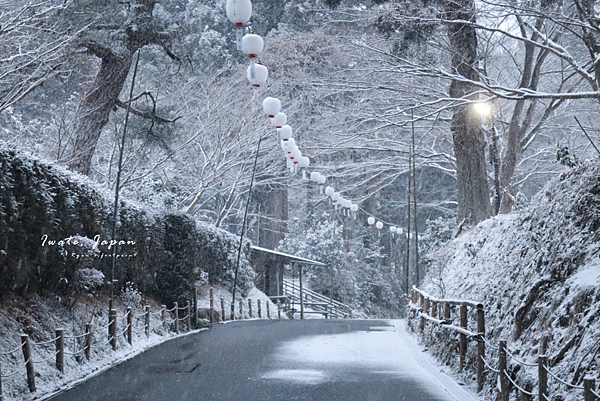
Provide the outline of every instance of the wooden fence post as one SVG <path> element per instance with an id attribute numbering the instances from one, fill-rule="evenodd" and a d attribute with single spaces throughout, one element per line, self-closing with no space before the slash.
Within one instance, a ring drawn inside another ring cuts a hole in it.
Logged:
<path id="1" fill-rule="evenodd" d="M 267 301 L 266 304 L 267 319 L 271 319 L 270 314 L 270 310 L 269 301 Z"/>
<path id="2" fill-rule="evenodd" d="M 166 316 L 166 305 L 161 305 L 161 317 L 163 324 L 163 328 L 166 334 L 167 332 L 168 334 L 168 328 Z"/>
<path id="3" fill-rule="evenodd" d="M 35 380 L 34 367 L 33 362 L 31 356 L 31 349 L 28 335 L 24 334 L 25 335 L 21 335 L 21 346 L 23 354 L 25 361 L 26 370 L 27 374 L 27 381 L 30 392 L 36 392 Z"/>
<path id="4" fill-rule="evenodd" d="M 213 288 L 210 288 L 209 291 L 209 321 L 212 325 L 213 321 L 214 307 Z"/>
<path id="5" fill-rule="evenodd" d="M 235 302 L 232 302 L 230 305 L 230 320 L 235 320 Z"/>
<path id="6" fill-rule="evenodd" d="M 584 378 L 583 383 L 584 391 L 583 389 L 584 397 L 584 401 L 596 401 L 596 398 L 592 391 L 593 390 L 595 389 L 595 380 L 590 376 Z"/>
<path id="7" fill-rule="evenodd" d="M 126 310 L 126 317 L 127 331 L 126 329 L 127 336 L 127 340 L 130 345 L 132 345 L 132 307 L 127 307 Z"/>
<path id="8" fill-rule="evenodd" d="M 239 304 L 239 309 L 240 319 L 243 319 L 243 301 L 244 300 L 240 299 Z"/>
<path id="9" fill-rule="evenodd" d="M 225 313 L 224 301 L 221 297 L 221 320 L 224 321 L 226 320 Z"/>
<path id="10" fill-rule="evenodd" d="M 506 376 L 507 361 L 506 358 L 506 340 L 499 340 L 499 358 L 498 367 L 500 379 L 500 401 L 509 401 L 509 386 L 508 379 Z"/>
<path id="11" fill-rule="evenodd" d="M 62 373 L 64 373 L 64 329 L 55 329 L 56 343 L 55 341 L 56 348 L 56 368 Z"/>
<path id="12" fill-rule="evenodd" d="M 174 302 L 174 314 L 175 312 L 174 325 L 175 333 L 178 334 L 179 334 L 179 311 L 178 302 Z"/>
<path id="13" fill-rule="evenodd" d="M 477 392 L 481 392 L 483 390 L 484 380 L 483 374 L 484 370 L 485 345 L 485 316 L 483 307 L 482 303 L 477 306 L 477 333 L 479 337 L 478 341 L 477 350 Z"/>
<path id="14" fill-rule="evenodd" d="M 194 315 L 193 324 L 194 322 L 194 327 L 198 327 L 199 316 L 198 315 L 198 303 L 197 290 L 198 289 L 194 288 L 193 307 L 194 312 L 193 317 Z"/>
<path id="15" fill-rule="evenodd" d="M 191 323 L 191 315 L 192 313 L 191 308 L 191 304 L 189 300 L 188 299 L 186 306 L 187 314 L 186 324 L 187 322 L 187 327 L 188 331 L 192 330 Z"/>
<path id="16" fill-rule="evenodd" d="M 444 319 L 448 321 L 450 320 L 451 314 L 450 308 L 450 304 L 446 302 L 444 302 Z"/>
<path id="17" fill-rule="evenodd" d="M 91 345 L 91 338 L 92 334 L 91 325 L 89 323 L 85 325 L 85 329 L 86 333 L 85 337 L 84 352 L 86 358 L 89 362 L 90 357 Z"/>
<path id="18" fill-rule="evenodd" d="M 465 334 L 461 333 L 459 335 L 459 372 L 462 372 L 464 368 L 465 358 L 467 350 L 467 338 Z M 460 327 L 467 329 L 467 307 L 466 303 L 461 303 L 460 308 Z"/>
<path id="19" fill-rule="evenodd" d="M 262 318 L 261 307 L 261 302 L 259 298 L 257 301 L 257 310 L 258 318 L 260 319 Z"/>
<path id="20" fill-rule="evenodd" d="M 145 305 L 144 326 L 145 333 L 147 338 L 149 337 L 150 331 L 150 307 L 149 305 Z"/>
<path id="21" fill-rule="evenodd" d="M 438 303 L 434 301 L 432 301 L 431 304 L 431 315 L 433 318 L 437 318 L 438 314 Z"/>
<path id="22" fill-rule="evenodd" d="M 421 301 L 422 313 L 426 313 L 424 309 L 428 309 L 429 305 L 429 299 L 424 297 L 421 294 Z M 420 317 L 420 321 L 419 326 L 420 332 L 423 332 L 425 325 L 425 319 L 424 317 Z"/>
<path id="23" fill-rule="evenodd" d="M 115 309 L 111 309 L 109 313 L 109 335 L 110 343 L 112 347 L 113 350 L 116 350 L 117 344 L 117 310 Z"/>
<path id="24" fill-rule="evenodd" d="M 277 303 L 278 310 L 277 315 L 278 315 L 278 319 L 281 319 L 281 308 L 279 300 Z"/>
<path id="25" fill-rule="evenodd" d="M 539 355 L 538 358 L 538 389 L 539 399 L 544 401 L 548 399 L 547 378 L 547 374 L 546 367 L 548 363 L 548 359 L 546 355 Z"/>
<path id="26" fill-rule="evenodd" d="M 248 302 L 249 318 L 252 318 L 253 317 L 252 310 L 252 301 L 249 297 Z"/>

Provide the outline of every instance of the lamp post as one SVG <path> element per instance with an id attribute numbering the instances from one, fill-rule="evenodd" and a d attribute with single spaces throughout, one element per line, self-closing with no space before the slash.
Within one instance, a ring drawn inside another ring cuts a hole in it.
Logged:
<path id="1" fill-rule="evenodd" d="M 494 209 L 494 215 L 498 215 L 501 201 L 500 188 L 500 181 L 499 177 L 500 173 L 500 168 L 497 141 L 498 137 L 495 125 L 495 111 L 493 105 L 489 102 L 478 102 L 473 105 L 476 112 L 483 118 L 489 118 L 491 142 L 490 147 L 490 156 L 494 170 L 494 186 L 495 190 Z"/>

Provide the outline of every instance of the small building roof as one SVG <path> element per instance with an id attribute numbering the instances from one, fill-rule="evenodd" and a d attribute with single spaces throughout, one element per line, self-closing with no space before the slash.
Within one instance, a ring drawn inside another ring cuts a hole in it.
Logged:
<path id="1" fill-rule="evenodd" d="M 324 263 L 304 258 L 284 253 L 268 249 L 255 246 L 250 246 L 251 249 L 256 251 L 263 252 L 279 256 L 290 260 L 291 261 L 309 264 L 322 266 L 326 266 Z"/>

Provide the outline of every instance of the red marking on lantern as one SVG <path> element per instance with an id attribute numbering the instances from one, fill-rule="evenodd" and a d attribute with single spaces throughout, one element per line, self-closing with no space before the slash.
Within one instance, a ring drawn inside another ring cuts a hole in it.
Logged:
<path id="1" fill-rule="evenodd" d="M 239 22 L 235 23 L 235 26 L 240 26 L 240 27 L 244 26 L 244 23 L 242 22 Z"/>

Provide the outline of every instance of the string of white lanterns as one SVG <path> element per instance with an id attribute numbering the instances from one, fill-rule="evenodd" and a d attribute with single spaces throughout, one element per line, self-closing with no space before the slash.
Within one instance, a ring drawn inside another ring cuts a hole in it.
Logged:
<path id="1" fill-rule="evenodd" d="M 258 105 L 258 89 L 265 85 L 268 79 L 268 70 L 266 66 L 257 61 L 258 57 L 264 50 L 264 40 L 260 36 L 253 32 L 244 33 L 246 26 L 252 15 L 252 4 L 250 0 L 226 0 L 226 12 L 228 19 L 236 26 L 236 41 L 237 49 L 249 56 L 251 62 L 246 71 L 247 79 L 254 89 L 254 100 Z M 274 126 L 278 134 L 278 140 L 284 153 L 287 167 L 291 173 L 296 173 L 301 170 L 303 180 L 307 180 L 307 170 L 310 165 L 310 158 L 303 155 L 294 138 L 292 127 L 287 124 L 287 115 L 281 111 L 281 101 L 275 97 L 267 96 L 262 103 L 264 113 L 269 117 L 272 126 Z M 332 205 L 344 215 L 356 219 L 358 214 L 359 206 L 350 200 L 343 197 L 331 186 L 323 187 L 328 178 L 314 170 L 310 175 L 310 181 L 318 185 L 321 194 L 325 193 Z M 376 222 L 374 217 L 370 216 L 367 220 L 369 227 L 375 225 L 379 233 L 384 225 L 380 220 Z M 390 226 L 390 232 L 402 235 L 403 229 Z"/>

